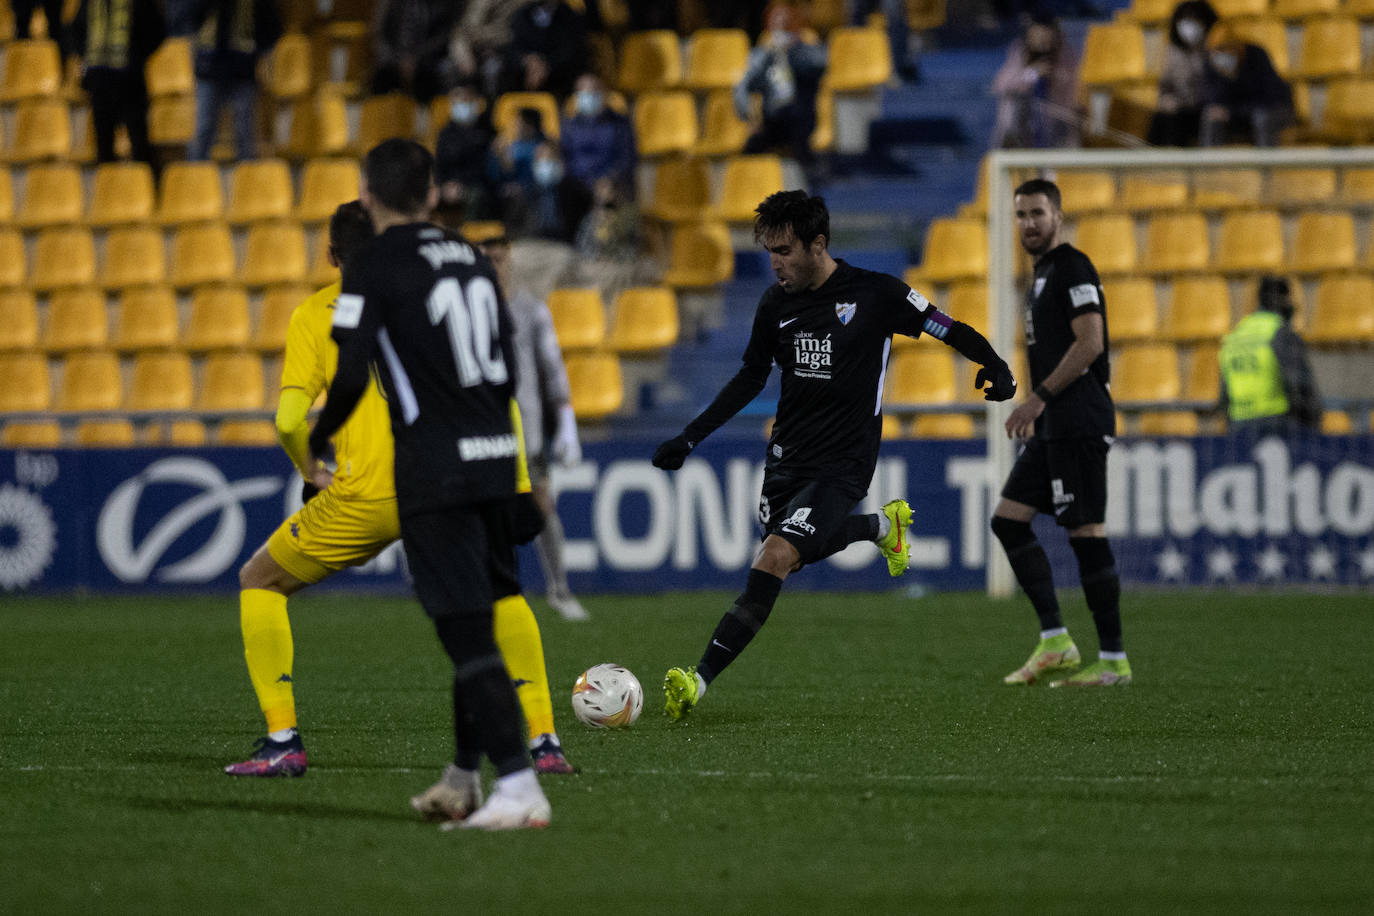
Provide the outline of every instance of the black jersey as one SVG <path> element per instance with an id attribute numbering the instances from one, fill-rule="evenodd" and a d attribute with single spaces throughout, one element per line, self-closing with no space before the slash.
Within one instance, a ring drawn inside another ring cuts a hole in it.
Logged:
<path id="1" fill-rule="evenodd" d="M 1051 374 L 1075 339 L 1070 321 L 1087 311 L 1102 314 L 1104 350 L 1082 376 L 1052 398 L 1034 426 L 1039 438 L 1055 439 L 1111 436 L 1115 435 L 1115 412 L 1109 391 L 1109 340 L 1107 333 L 1104 295 L 1098 274 L 1088 257 L 1067 243 L 1062 243 L 1038 259 L 1026 298 L 1025 327 L 1031 385 L 1038 386 Z"/>
<path id="2" fill-rule="evenodd" d="M 774 362 L 782 373 L 780 397 L 766 459 L 768 467 L 793 476 L 843 478 L 866 486 L 873 474 L 880 442 L 883 387 L 893 332 L 917 337 L 924 329 L 943 339 L 951 323 L 921 295 L 893 276 L 856 268 L 840 260 L 831 276 L 818 289 L 789 294 L 775 284 L 760 299 L 740 375 L 753 379 L 760 390 Z M 686 437 L 695 444 L 725 419 L 709 411 L 687 428 Z"/>
<path id="3" fill-rule="evenodd" d="M 374 239 L 348 266 L 335 309 L 333 335 L 340 345 L 339 377 L 345 374 L 345 362 L 375 358 L 379 379 L 388 401 L 395 442 L 396 489 L 400 514 L 499 499 L 514 494 L 517 445 L 512 430 L 509 405 L 514 386 L 514 362 L 507 311 L 491 263 L 472 246 L 432 225 L 420 223 L 391 227 Z"/>

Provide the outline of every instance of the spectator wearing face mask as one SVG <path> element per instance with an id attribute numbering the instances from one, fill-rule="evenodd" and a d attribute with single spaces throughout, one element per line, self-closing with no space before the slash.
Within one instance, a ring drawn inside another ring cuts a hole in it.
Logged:
<path id="1" fill-rule="evenodd" d="M 585 73 L 577 78 L 573 97 L 575 114 L 563 121 L 561 129 L 561 148 L 564 176 L 560 185 L 559 202 L 562 212 L 565 240 L 572 241 L 584 217 L 597 205 L 607 206 L 632 200 L 636 152 L 633 132 L 629 119 L 608 107 L 604 83 L 593 73 Z"/>
<path id="2" fill-rule="evenodd" d="M 1226 24 L 1218 24 L 1207 36 L 1208 57 L 1204 69 L 1202 92 L 1203 109 L 1200 130 L 1200 146 L 1209 146 L 1249 142 L 1258 147 L 1277 146 L 1281 130 L 1293 121 L 1294 112 L 1291 89 L 1277 72 L 1267 52 L 1260 46 L 1242 41 Z"/>
<path id="3" fill-rule="evenodd" d="M 497 139 L 490 158 L 490 173 L 501 197 L 501 218 L 510 234 L 520 236 L 531 234 L 557 234 L 559 227 L 544 225 L 550 218 L 550 202 L 554 203 L 551 211 L 556 214 L 557 185 L 561 179 L 561 164 L 549 154 L 553 148 L 543 131 L 538 110 L 523 107 L 518 113 L 514 131 Z"/>
<path id="4" fill-rule="evenodd" d="M 992 91 L 998 98 L 992 148 L 1056 148 L 1076 146 L 1078 142 L 1076 99 L 1077 93 L 1077 60 L 1054 17 L 1038 13 L 1028 21 L 1021 35 L 1010 45 L 1004 62 L 994 79 Z"/>
<path id="5" fill-rule="evenodd" d="M 796 159 L 808 172 L 813 158 L 809 142 L 817 121 L 816 103 L 820 82 L 827 64 L 827 54 L 824 46 L 803 41 L 800 15 L 795 7 L 779 4 L 769 10 L 766 20 L 768 30 L 767 39 L 750 53 L 744 74 L 734 88 L 734 105 L 741 120 L 750 119 L 750 94 L 759 93 L 762 99 L 762 117 L 744 145 L 743 153 L 756 153 L 780 150 Z"/>
<path id="6" fill-rule="evenodd" d="M 1148 143 L 1159 146 L 1197 146 L 1202 106 L 1202 88 L 1207 55 L 1205 39 L 1218 20 L 1218 15 L 1207 0 L 1186 0 L 1176 7 L 1170 19 L 1169 34 L 1159 86 L 1157 109 L 1151 121 L 1148 133 Z"/>
<path id="7" fill-rule="evenodd" d="M 449 94 L 449 119 L 440 131 L 436 143 L 435 168 L 441 204 L 446 210 L 455 211 L 456 221 L 495 218 L 497 214 L 493 199 L 487 164 L 494 135 L 483 101 L 472 82 L 457 85 Z"/>

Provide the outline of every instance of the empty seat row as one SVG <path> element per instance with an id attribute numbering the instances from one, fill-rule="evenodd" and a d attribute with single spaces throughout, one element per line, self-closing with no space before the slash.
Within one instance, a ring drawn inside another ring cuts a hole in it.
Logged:
<path id="1" fill-rule="evenodd" d="M 0 428 L 0 448 L 58 448 L 63 446 L 122 448 L 138 445 L 195 448 L 211 444 L 227 446 L 266 446 L 278 443 L 274 423 L 265 419 L 223 419 L 214 424 L 213 436 L 204 421 L 191 417 L 136 422 L 124 417 L 81 418 L 71 425 L 56 419 L 12 420 Z"/>
<path id="2" fill-rule="evenodd" d="M 1213 7 L 1222 18 L 1271 16 L 1286 20 L 1301 20 L 1308 17 L 1341 13 L 1366 19 L 1374 18 L 1374 0 L 1210 0 Z M 1168 24 L 1178 0 L 1133 0 L 1125 14 L 1129 19 L 1142 23 L 1158 25 Z"/>
<path id="3" fill-rule="evenodd" d="M 548 304 L 559 343 L 564 352 L 594 351 L 606 348 L 621 354 L 643 354 L 663 351 L 677 342 L 680 327 L 677 300 L 672 290 L 662 287 L 633 287 L 623 290 L 614 298 L 613 315 L 608 334 L 605 305 L 599 290 L 589 287 L 556 289 L 549 297 Z"/>
<path id="4" fill-rule="evenodd" d="M 731 222 L 752 222 L 758 203 L 771 194 L 784 188 L 785 180 L 782 159 L 772 154 L 729 156 L 722 166 L 719 193 L 712 199 L 711 164 L 701 157 L 683 157 L 666 159 L 657 164 L 650 197 L 645 206 L 647 215 L 670 222 L 708 220 Z"/>

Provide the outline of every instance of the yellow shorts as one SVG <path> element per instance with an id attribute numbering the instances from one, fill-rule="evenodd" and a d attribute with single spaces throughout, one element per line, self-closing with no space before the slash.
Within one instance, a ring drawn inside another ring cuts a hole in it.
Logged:
<path id="1" fill-rule="evenodd" d="M 361 565 L 374 557 L 400 536 L 396 499 L 364 500 L 340 498 L 326 488 L 285 521 L 269 538 L 267 544 L 269 554 L 278 565 L 300 581 L 313 584 L 346 567 Z"/>

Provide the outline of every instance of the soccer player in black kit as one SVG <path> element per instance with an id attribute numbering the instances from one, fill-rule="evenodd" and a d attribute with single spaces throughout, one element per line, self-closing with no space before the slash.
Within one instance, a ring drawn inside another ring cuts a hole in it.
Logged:
<path id="1" fill-rule="evenodd" d="M 391 139 L 373 148 L 363 160 L 360 196 L 378 234 L 347 266 L 335 308 L 332 335 L 339 345 L 338 368 L 323 411 L 309 438 L 312 455 L 320 456 L 365 389 L 373 363 L 387 399 L 395 441 L 395 485 L 402 542 L 418 596 L 454 666 L 453 701 L 456 756 L 428 795 L 445 795 L 444 811 L 456 819 L 445 825 L 489 829 L 543 827 L 550 821 L 550 808 L 531 767 L 515 691 L 493 636 L 493 604 L 497 596 L 519 590 L 514 550 L 517 443 L 510 414 L 515 364 L 507 312 L 490 262 L 474 248 L 426 221 L 437 200 L 431 153 L 411 140 Z M 481 804 L 480 761 L 485 752 L 498 774 L 495 792 Z"/>
<path id="2" fill-rule="evenodd" d="M 1007 435 L 1026 442 L 1005 484 L 990 527 L 1003 546 L 1015 576 L 1032 603 L 1040 623 L 1040 641 L 1026 663 L 1003 679 L 1009 685 L 1030 685 L 1059 673 L 1049 686 L 1119 686 L 1131 683 L 1131 670 L 1123 648 L 1119 603 L 1120 583 L 1105 529 L 1107 452 L 1115 434 L 1115 412 L 1109 389 L 1109 342 L 1101 280 L 1088 257 L 1059 238 L 1063 217 L 1059 187 L 1049 181 L 1035 178 L 1020 185 L 1013 194 L 1021 245 L 1035 260 L 1033 279 L 1025 301 L 1025 330 L 1032 392 L 1006 420 Z M 1030 525 L 1036 513 L 1052 514 L 1067 534 L 1078 563 L 1082 585 L 1099 639 L 1099 661 L 1078 670 L 1082 658 L 1061 619 L 1049 562 Z"/>
<path id="3" fill-rule="evenodd" d="M 880 514 L 849 514 L 866 494 L 875 467 L 880 440 L 884 378 L 894 332 L 914 337 L 928 333 L 982 366 L 974 382 L 990 401 L 1012 398 L 1016 385 L 1006 364 L 978 331 L 945 315 L 899 279 L 839 262 L 829 255 L 829 216 L 823 200 L 799 190 L 778 192 L 765 199 L 756 210 L 755 237 L 766 249 L 778 282 L 761 297 L 741 369 L 684 432 L 660 445 L 652 459 L 656 467 L 675 471 L 702 440 L 741 410 L 762 390 L 774 361 L 782 373 L 780 400 L 767 452 L 759 515 L 765 536 L 748 576 L 745 590 L 721 619 L 696 667 L 669 669 L 664 681 L 667 717 L 677 721 L 701 700 L 711 682 L 741 653 L 768 618 L 786 576 L 860 541 L 875 541 L 894 577 L 905 571 L 910 553 L 906 533 L 913 514 L 904 499 L 887 503 Z"/>

